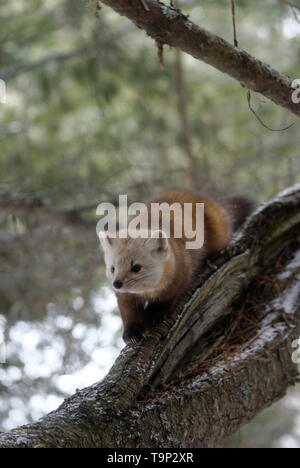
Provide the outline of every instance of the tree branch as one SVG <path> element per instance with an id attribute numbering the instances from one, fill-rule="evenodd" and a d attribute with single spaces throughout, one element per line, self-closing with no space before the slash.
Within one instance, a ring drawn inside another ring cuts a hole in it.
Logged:
<path id="1" fill-rule="evenodd" d="M 0 447 L 199 447 L 214 446 L 261 410 L 282 396 L 289 385 L 297 380 L 297 366 L 291 360 L 291 341 L 300 334 L 300 183 L 282 193 L 256 211 L 226 250 L 209 262 L 186 295 L 178 300 L 172 316 L 155 328 L 139 346 L 124 348 L 106 378 L 90 387 L 78 391 L 56 410 L 35 423 L 15 429 L 0 436 Z M 248 316 L 251 322 L 257 321 L 250 329 L 242 325 L 241 319 L 247 324 Z"/>
<path id="2" fill-rule="evenodd" d="M 296 9 L 300 11 L 300 5 L 290 0 L 280 0 L 281 3 L 287 6 L 291 6 L 289 7 Z"/>
<path id="3" fill-rule="evenodd" d="M 0 70 L 0 78 L 6 81 L 15 78 L 23 73 L 29 72 L 47 65 L 54 62 L 59 63 L 66 62 L 81 56 L 85 56 L 85 58 L 97 53 L 107 45 L 113 43 L 115 39 L 132 31 L 133 29 L 132 25 L 127 25 L 112 34 L 95 39 L 79 47 L 67 52 L 58 52 L 50 54 L 38 60 L 19 64 L 6 68 Z"/>
<path id="4" fill-rule="evenodd" d="M 248 88 L 261 94 L 268 98 L 278 105 L 287 109 L 300 117 L 300 105 L 292 102 L 292 79 L 279 73 L 266 64 L 242 50 L 234 46 L 217 36 L 191 22 L 180 10 L 156 0 L 147 0 L 148 10 L 146 10 L 140 0 L 100 0 L 105 4 L 109 6 L 121 15 L 125 16 L 135 23 L 138 27 L 145 30 L 149 36 L 159 43 L 166 44 L 179 49 L 208 64 L 237 80 Z"/>
<path id="5" fill-rule="evenodd" d="M 25 214 L 30 215 L 34 214 L 42 216 L 44 220 L 52 223 L 66 225 L 85 230 L 90 231 L 95 228 L 95 220 L 91 219 L 91 220 L 83 218 L 82 213 L 96 208 L 99 203 L 91 203 L 86 205 L 68 208 L 62 208 L 56 207 L 46 198 L 34 193 L 13 193 L 6 191 L 0 191 L 0 210 L 8 212 L 17 215 Z"/>
<path id="6" fill-rule="evenodd" d="M 42 58 L 42 59 L 25 63 L 18 64 L 5 69 L 0 70 L 0 75 L 1 79 L 7 80 L 12 79 L 23 73 L 28 72 L 47 65 L 52 62 L 64 62 L 82 55 L 89 52 L 93 50 L 92 44 L 88 44 L 72 51 L 63 53 L 64 52 L 54 53 Z"/>

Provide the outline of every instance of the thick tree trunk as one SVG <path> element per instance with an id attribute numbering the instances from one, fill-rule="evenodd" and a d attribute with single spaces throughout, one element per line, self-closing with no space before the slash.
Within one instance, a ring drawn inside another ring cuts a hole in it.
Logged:
<path id="1" fill-rule="evenodd" d="M 109 6 L 119 14 L 127 17 L 150 36 L 159 44 L 165 44 L 177 48 L 210 65 L 237 80 L 249 89 L 260 93 L 277 104 L 300 116 L 300 103 L 293 102 L 292 95 L 294 91 L 292 87 L 292 79 L 279 73 L 268 65 L 228 42 L 191 22 L 181 11 L 158 0 L 100 0 L 105 4 Z"/>
<path id="2" fill-rule="evenodd" d="M 254 213 L 229 247 L 205 267 L 188 294 L 178 300 L 173 316 L 155 328 L 139 346 L 124 348 L 107 376 L 103 381 L 81 390 L 67 400 L 56 410 L 35 423 L 15 429 L 0 436 L 0 447 L 214 447 L 263 409 L 284 395 L 287 388 L 297 380 L 297 366 L 292 360 L 293 349 L 291 345 L 300 333 L 300 183 L 264 205 Z"/>

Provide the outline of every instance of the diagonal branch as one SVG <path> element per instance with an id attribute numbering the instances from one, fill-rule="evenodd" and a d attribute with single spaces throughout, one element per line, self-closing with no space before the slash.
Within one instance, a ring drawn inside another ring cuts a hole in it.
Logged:
<path id="1" fill-rule="evenodd" d="M 282 396 L 288 387 L 297 380 L 297 366 L 293 363 L 291 343 L 300 334 L 300 185 L 298 184 L 267 203 L 255 212 L 228 248 L 205 267 L 188 294 L 178 300 L 173 316 L 156 327 L 139 346 L 124 348 L 104 381 L 78 391 L 57 409 L 37 422 L 0 435 L 0 447 L 199 447 L 214 446 L 261 410 Z M 264 288 L 258 304 L 260 311 L 254 331 L 245 330 L 243 338 L 237 346 L 241 325 L 237 328 L 236 321 L 225 322 L 243 307 L 242 317 L 254 320 L 250 299 L 258 301 L 258 284 L 269 287 L 269 294 Z M 216 344 L 223 335 L 234 338 L 230 345 L 234 352 L 217 354 Z M 203 356 L 215 357 L 213 366 Z M 272 280 L 265 279 L 269 269 L 273 274 Z"/>
<path id="2" fill-rule="evenodd" d="M 300 4 L 298 4 L 290 0 L 280 0 L 280 2 L 284 4 L 300 11 Z"/>
<path id="3" fill-rule="evenodd" d="M 242 50 L 234 46 L 217 36 L 191 22 L 180 10 L 156 0 L 147 0 L 147 10 L 140 0 L 101 0 L 105 4 L 109 6 L 121 15 L 125 16 L 135 23 L 138 27 L 142 29 L 157 42 L 177 48 L 210 65 L 240 82 L 248 88 L 261 94 L 268 98 L 278 105 L 287 109 L 300 117 L 300 104 L 294 103 L 292 99 L 292 79 L 281 74 L 266 64 Z"/>

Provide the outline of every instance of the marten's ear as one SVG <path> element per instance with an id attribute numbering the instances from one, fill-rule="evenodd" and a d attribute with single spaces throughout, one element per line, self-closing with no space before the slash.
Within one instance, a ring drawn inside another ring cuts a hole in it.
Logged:
<path id="1" fill-rule="evenodd" d="M 161 254 L 163 255 L 168 253 L 169 247 L 169 242 L 165 232 L 161 231 L 162 230 L 158 230 L 151 233 L 151 238 L 146 241 L 146 244 L 150 251 L 154 254 Z"/>
<path id="2" fill-rule="evenodd" d="M 98 234 L 100 242 L 100 244 L 104 252 L 108 247 L 112 246 L 113 240 L 106 232 L 102 231 L 101 230 Z"/>

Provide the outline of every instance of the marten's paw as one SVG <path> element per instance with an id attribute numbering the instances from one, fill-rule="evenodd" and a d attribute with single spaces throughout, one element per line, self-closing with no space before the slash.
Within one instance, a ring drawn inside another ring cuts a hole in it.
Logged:
<path id="1" fill-rule="evenodd" d="M 134 324 L 125 329 L 123 335 L 123 339 L 127 345 L 135 345 L 139 343 L 143 338 L 144 337 L 145 329 L 142 325 L 136 324 Z"/>

